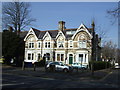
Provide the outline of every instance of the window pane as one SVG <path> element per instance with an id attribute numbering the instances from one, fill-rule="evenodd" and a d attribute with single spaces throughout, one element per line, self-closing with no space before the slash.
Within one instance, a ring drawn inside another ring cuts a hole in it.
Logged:
<path id="1" fill-rule="evenodd" d="M 79 54 L 79 61 L 82 62 L 83 60 L 83 54 Z"/>
<path id="2" fill-rule="evenodd" d="M 31 48 L 31 43 L 29 43 L 29 48 Z"/>
<path id="3" fill-rule="evenodd" d="M 61 61 L 64 61 L 64 54 L 61 54 Z"/>
<path id="4" fill-rule="evenodd" d="M 50 49 L 50 42 L 48 42 L 48 46 Z"/>
<path id="5" fill-rule="evenodd" d="M 31 58 L 31 54 L 28 54 L 28 60 L 32 59 Z"/>
<path id="6" fill-rule="evenodd" d="M 85 55 L 85 63 L 86 61 L 86 53 Z"/>
<path id="7" fill-rule="evenodd" d="M 57 54 L 57 61 L 60 61 L 60 54 Z"/>
<path id="8" fill-rule="evenodd" d="M 32 61 L 34 58 L 34 54 L 32 52 Z"/>
<path id="9" fill-rule="evenodd" d="M 40 48 L 40 43 L 38 43 L 38 48 Z"/>
<path id="10" fill-rule="evenodd" d="M 70 41 L 69 45 L 70 43 L 70 47 L 72 47 L 72 41 Z"/>
<path id="11" fill-rule="evenodd" d="M 45 46 L 47 49 L 47 43 L 46 41 Z"/>
<path id="12" fill-rule="evenodd" d="M 86 48 L 86 42 L 83 42 L 83 48 Z"/>
<path id="13" fill-rule="evenodd" d="M 79 43 L 79 47 L 82 48 L 86 48 L 86 42 L 84 41 L 80 41 Z"/>
<path id="14" fill-rule="evenodd" d="M 32 48 L 34 48 L 34 43 L 32 43 Z"/>

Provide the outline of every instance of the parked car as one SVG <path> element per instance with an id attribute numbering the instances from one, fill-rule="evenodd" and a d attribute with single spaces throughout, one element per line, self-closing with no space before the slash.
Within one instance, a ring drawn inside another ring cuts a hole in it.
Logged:
<path id="1" fill-rule="evenodd" d="M 72 66 L 75 70 L 75 68 L 80 69 L 87 69 L 88 66 L 87 65 L 83 65 L 82 63 L 82 65 L 79 63 L 73 63 Z"/>
<path id="2" fill-rule="evenodd" d="M 117 63 L 115 63 L 115 67 L 113 68 L 117 69 L 120 69 L 120 65 Z"/>
<path id="3" fill-rule="evenodd" d="M 72 71 L 72 67 L 70 66 L 68 66 L 64 64 L 61 62 L 51 62 L 46 65 L 46 70 L 54 69 L 52 70 L 59 71 L 68 72 Z"/>

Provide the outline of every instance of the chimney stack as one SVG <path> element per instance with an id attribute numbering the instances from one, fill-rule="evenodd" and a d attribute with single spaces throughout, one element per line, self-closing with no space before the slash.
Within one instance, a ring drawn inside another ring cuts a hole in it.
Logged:
<path id="1" fill-rule="evenodd" d="M 63 21 L 59 21 L 58 24 L 59 24 L 58 28 L 59 30 L 63 30 L 66 29 L 65 24 L 65 22 Z"/>

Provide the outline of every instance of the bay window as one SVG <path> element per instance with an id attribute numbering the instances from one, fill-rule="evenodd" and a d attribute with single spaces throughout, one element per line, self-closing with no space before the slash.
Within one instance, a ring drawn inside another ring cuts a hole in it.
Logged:
<path id="1" fill-rule="evenodd" d="M 57 54 L 57 61 L 64 61 L 64 54 Z"/>

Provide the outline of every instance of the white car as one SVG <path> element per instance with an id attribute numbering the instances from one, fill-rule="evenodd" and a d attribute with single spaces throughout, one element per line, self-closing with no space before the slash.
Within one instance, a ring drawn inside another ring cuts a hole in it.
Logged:
<path id="1" fill-rule="evenodd" d="M 87 69 L 87 65 L 83 65 L 82 63 L 82 65 L 79 63 L 73 63 L 72 66 L 74 68 L 83 69 Z"/>
<path id="2" fill-rule="evenodd" d="M 115 69 L 119 69 L 120 67 L 120 65 L 117 63 L 115 63 Z"/>
<path id="3" fill-rule="evenodd" d="M 51 62 L 47 64 L 46 69 L 49 70 L 51 66 L 52 67 L 53 66 L 56 72 L 57 71 L 61 71 L 68 72 L 72 70 L 72 68 L 71 67 L 66 65 L 61 62 Z"/>

